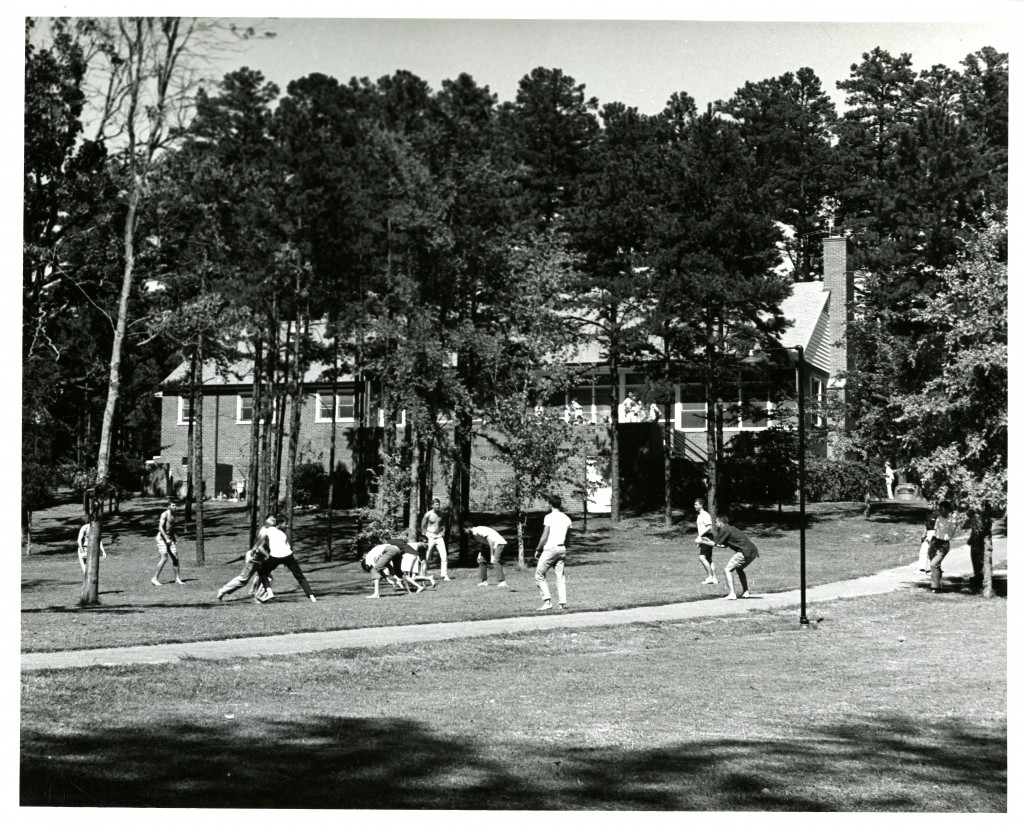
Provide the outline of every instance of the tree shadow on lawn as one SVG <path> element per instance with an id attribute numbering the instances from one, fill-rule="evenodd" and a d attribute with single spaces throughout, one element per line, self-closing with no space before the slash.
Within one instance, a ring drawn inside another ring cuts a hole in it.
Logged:
<path id="1" fill-rule="evenodd" d="M 214 707 L 215 725 L 184 722 L 99 728 L 89 733 L 28 730 L 22 732 L 20 802 L 23 806 L 64 806 L 198 808 L 451 809 L 556 810 L 565 809 L 708 811 L 1006 811 L 1006 734 L 949 720 L 936 727 L 911 718 L 850 722 L 792 739 L 744 739 L 685 742 L 635 753 L 615 747 L 561 745 L 547 740 L 478 746 L 466 737 L 441 736 L 421 722 L 387 718 L 310 717 L 301 721 L 261 721 L 258 716 L 239 713 L 237 722 L 222 719 L 239 705 Z"/>

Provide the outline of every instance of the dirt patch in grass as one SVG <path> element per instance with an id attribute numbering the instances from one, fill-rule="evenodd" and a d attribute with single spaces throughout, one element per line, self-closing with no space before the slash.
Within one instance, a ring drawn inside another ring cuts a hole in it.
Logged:
<path id="1" fill-rule="evenodd" d="M 790 615 L 756 614 L 743 618 L 556 632 L 227 662 L 191 661 L 176 665 L 25 673 L 22 679 L 21 803 L 27 805 L 282 808 L 715 810 L 923 812 L 1006 812 L 1006 602 L 969 596 L 901 593 L 821 604 L 812 629 L 800 630 Z"/>
<path id="2" fill-rule="evenodd" d="M 325 561 L 324 520 L 314 512 L 299 513 L 296 522 L 296 553 L 320 603 L 310 604 L 285 569 L 277 571 L 276 598 L 271 604 L 256 607 L 241 590 L 224 603 L 216 600 L 215 591 L 240 571 L 239 557 L 247 544 L 244 506 L 227 503 L 207 503 L 206 566 L 196 567 L 191 530 L 187 530 L 179 544 L 184 585 L 152 586 L 149 582 L 158 559 L 153 538 L 162 500 L 137 498 L 125 503 L 121 515 L 108 523 L 107 558 L 100 563 L 101 606 L 79 608 L 81 577 L 74 546 L 80 508 L 68 502 L 35 516 L 33 555 L 22 558 L 22 649 L 27 652 L 191 641 L 324 630 L 511 617 L 531 613 L 538 601 L 531 560 L 525 571 L 514 568 L 514 532 L 503 517 L 479 516 L 479 520 L 497 527 L 511 542 L 505 556 L 510 590 L 477 587 L 474 550 L 464 566 L 451 569 L 454 580 L 410 598 L 389 592 L 377 602 L 365 599 L 370 584 L 348 543 L 336 547 L 336 560 Z M 692 517 L 680 515 L 672 528 L 665 528 L 659 515 L 629 516 L 616 528 L 606 518 L 590 519 L 584 533 L 581 518 L 574 518 L 578 532 L 570 541 L 567 574 L 569 599 L 574 611 L 601 610 L 713 599 L 725 593 L 724 585 L 701 585 L 704 574 L 697 559 Z M 807 576 L 809 586 L 873 573 L 914 560 L 923 527 L 923 507 L 909 504 L 878 509 L 866 520 L 860 503 L 813 505 L 808 509 Z M 734 512 L 734 520 L 754 538 L 763 554 L 748 572 L 754 592 L 777 592 L 799 586 L 799 515 L 793 506 L 784 510 L 750 508 Z M 541 529 L 542 514 L 531 515 L 527 529 L 531 552 Z M 341 516 L 334 523 L 339 535 L 352 534 L 353 518 Z M 719 574 L 731 552 L 716 549 Z M 169 566 L 164 568 L 163 578 L 173 581 Z"/>

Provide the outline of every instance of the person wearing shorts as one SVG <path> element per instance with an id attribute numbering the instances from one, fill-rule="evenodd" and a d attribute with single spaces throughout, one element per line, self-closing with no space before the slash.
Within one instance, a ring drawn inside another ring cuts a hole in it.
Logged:
<path id="1" fill-rule="evenodd" d="M 91 523 L 87 522 L 80 528 L 77 539 L 77 552 L 83 574 L 87 572 L 87 553 L 88 535 Z M 101 538 L 99 544 L 102 559 L 107 557 Z"/>
<path id="2" fill-rule="evenodd" d="M 445 529 L 440 499 L 434 498 L 432 502 L 432 508 L 424 515 L 421 525 L 421 530 L 426 540 L 426 548 L 423 555 L 421 575 L 427 577 L 427 568 L 431 552 L 436 550 L 440 559 L 441 581 L 450 581 L 447 569 L 447 553 L 444 538 Z"/>
<path id="3" fill-rule="evenodd" d="M 535 581 L 540 591 L 542 603 L 538 611 L 552 609 L 551 596 L 546 577 L 548 571 L 554 567 L 560 611 L 567 608 L 566 584 L 564 571 L 565 567 L 567 533 L 572 524 L 571 519 L 561 511 L 562 501 L 558 495 L 549 495 L 550 512 L 544 518 L 544 528 L 535 553 L 538 560 L 535 575 Z"/>
<path id="4" fill-rule="evenodd" d="M 508 587 L 500 560 L 501 554 L 506 545 L 506 540 L 493 529 L 483 526 L 474 526 L 469 529 L 469 533 L 480 546 L 477 559 L 480 581 L 477 586 L 488 586 L 488 567 L 494 568 L 498 580 L 497 587 L 506 588 Z M 485 557 L 485 549 L 488 553 Z"/>
<path id="5" fill-rule="evenodd" d="M 724 597 L 728 600 L 735 600 L 739 598 L 750 598 L 745 570 L 759 555 L 756 545 L 741 531 L 728 523 L 728 517 L 724 515 L 719 515 L 716 522 L 715 545 L 733 550 L 735 554 L 731 557 L 725 568 L 725 575 L 730 593 Z M 736 592 L 733 577 L 734 573 L 739 579 L 743 592 L 738 596 Z"/>
<path id="6" fill-rule="evenodd" d="M 695 541 L 698 545 L 698 556 L 701 564 L 705 570 L 706 576 L 701 584 L 717 584 L 718 582 L 713 561 L 714 536 L 712 526 L 712 519 L 706 509 L 704 499 L 698 497 L 694 503 L 694 508 L 697 512 L 696 526 L 697 530 L 697 536 Z"/>
<path id="7" fill-rule="evenodd" d="M 151 581 L 153 585 L 160 586 L 159 576 L 168 558 L 171 560 L 176 584 L 181 584 L 179 562 L 177 554 L 174 511 L 176 507 L 172 500 L 160 516 L 156 540 L 159 557 L 156 571 Z"/>

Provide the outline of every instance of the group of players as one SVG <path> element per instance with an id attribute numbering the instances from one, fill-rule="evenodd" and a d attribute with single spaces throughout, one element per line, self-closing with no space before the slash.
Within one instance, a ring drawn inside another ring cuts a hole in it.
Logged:
<path id="1" fill-rule="evenodd" d="M 407 537 L 382 540 L 362 556 L 362 568 L 371 575 L 372 591 L 368 598 L 380 598 L 380 584 L 382 580 L 408 594 L 422 591 L 427 585 L 436 586 L 436 580 L 426 572 L 431 553 L 436 551 L 440 560 L 441 580 L 448 581 L 447 554 L 444 539 L 445 527 L 439 499 L 434 498 L 431 509 L 423 516 L 420 530 L 425 540 L 419 542 L 411 532 Z M 554 570 L 559 610 L 568 608 L 565 578 L 566 538 L 573 521 L 561 511 L 561 497 L 552 494 L 548 499 L 550 509 L 544 520 L 544 528 L 535 553 L 537 560 L 535 580 L 541 595 L 540 611 L 553 609 L 551 593 L 547 581 L 547 572 Z M 489 586 L 489 572 L 493 571 L 497 588 L 508 588 L 500 558 L 508 541 L 490 527 L 478 525 L 469 528 L 468 533 L 479 547 L 477 562 L 480 588 Z"/>
<path id="2" fill-rule="evenodd" d="M 372 591 L 368 598 L 379 599 L 381 580 L 409 594 L 437 585 L 435 578 L 427 572 L 428 561 L 435 550 L 439 558 L 441 581 L 449 581 L 444 518 L 439 500 L 435 498 L 421 521 L 422 542 L 413 533 L 403 538 L 382 539 L 361 558 L 362 568 L 371 575 Z M 311 602 L 317 602 L 310 586 L 295 558 L 285 532 L 279 528 L 275 517 L 269 516 L 253 545 L 245 554 L 243 571 L 217 591 L 218 601 L 249 584 L 249 594 L 259 604 L 273 599 L 273 573 L 278 566 L 286 566 Z M 702 498 L 697 498 L 693 506 L 697 512 L 697 539 L 699 558 L 707 573 L 704 584 L 718 584 L 712 553 L 714 545 L 735 551 L 724 571 L 730 593 L 724 597 L 730 600 L 750 597 L 745 569 L 759 554 L 758 549 L 743 532 L 728 524 L 728 519 L 721 514 L 713 525 Z M 554 570 L 559 610 L 568 608 L 565 575 L 566 540 L 573 521 L 561 511 L 562 501 L 557 494 L 548 497 L 550 511 L 545 515 L 543 531 L 535 552 L 537 563 L 534 577 L 541 596 L 540 612 L 554 608 L 546 574 Z M 508 588 L 500 559 L 507 541 L 492 528 L 478 525 L 469 528 L 468 533 L 479 547 L 477 559 L 480 587 L 489 586 L 489 574 L 492 570 L 498 588 Z M 175 505 L 172 500 L 160 516 L 156 540 L 159 558 L 151 583 L 160 587 L 160 575 L 167 561 L 171 562 L 176 583 L 181 584 L 175 527 Z M 78 555 L 84 575 L 86 569 L 86 553 L 89 524 L 84 524 L 78 534 Z M 739 579 L 741 592 L 737 594 L 733 575 Z M 101 541 L 101 557 L 107 557 Z"/>

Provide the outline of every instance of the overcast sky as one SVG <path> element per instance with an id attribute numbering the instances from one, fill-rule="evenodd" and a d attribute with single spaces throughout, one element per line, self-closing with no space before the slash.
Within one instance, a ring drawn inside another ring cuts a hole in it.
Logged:
<path id="1" fill-rule="evenodd" d="M 316 71 L 345 81 L 354 76 L 375 79 L 399 69 L 411 70 L 437 90 L 442 80 L 467 72 L 505 101 L 514 98 L 519 80 L 536 66 L 561 68 L 601 102 L 621 101 L 649 114 L 661 111 L 672 92 L 689 92 L 701 108 L 713 100 L 728 98 L 747 81 L 758 81 L 809 65 L 820 77 L 827 92 L 841 105 L 835 82 L 849 77 L 850 65 L 860 62 L 862 54 L 879 45 L 893 54 L 910 52 L 919 71 L 941 62 L 956 69 L 967 54 L 988 45 L 1009 52 L 1010 32 L 1004 23 L 980 20 L 954 22 L 864 23 L 827 21 L 779 22 L 652 20 L 444 20 L 320 18 L 316 19 L 281 18 L 260 20 L 261 28 L 276 33 L 275 38 L 256 42 L 223 61 L 226 69 L 246 65 L 259 70 L 284 90 L 288 82 Z"/>

